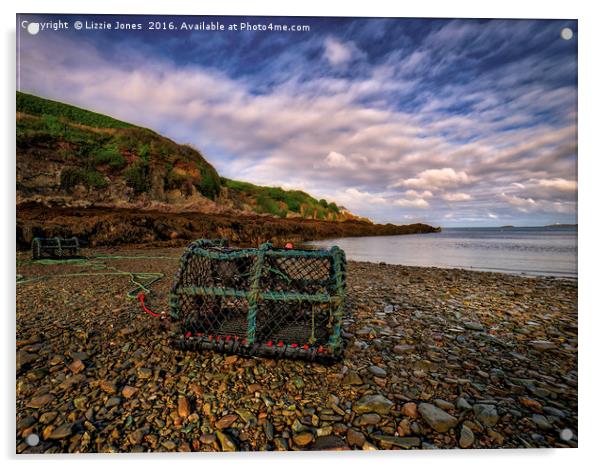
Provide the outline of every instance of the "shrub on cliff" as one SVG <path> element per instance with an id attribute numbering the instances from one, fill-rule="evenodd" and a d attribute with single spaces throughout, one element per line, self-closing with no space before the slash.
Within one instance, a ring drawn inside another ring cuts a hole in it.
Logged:
<path id="1" fill-rule="evenodd" d="M 102 148 L 96 151 L 93 156 L 93 163 L 96 165 L 107 165 L 113 169 L 121 169 L 126 165 L 126 161 L 115 145 L 112 145 L 106 148 Z"/>
<path id="2" fill-rule="evenodd" d="M 196 185 L 198 189 L 202 195 L 213 200 L 219 195 L 220 189 L 220 180 L 217 172 L 206 169 L 201 170 L 201 174 L 200 179 Z"/>
<path id="3" fill-rule="evenodd" d="M 148 192 L 151 188 L 150 169 L 148 162 L 141 160 L 131 166 L 124 171 L 124 177 L 128 186 L 134 189 L 136 193 Z"/>
<path id="4" fill-rule="evenodd" d="M 83 185 L 89 188 L 102 188 L 108 185 L 106 180 L 103 175 L 96 171 L 92 170 L 86 170 L 78 168 L 67 168 L 62 171 L 60 177 L 60 185 L 63 190 L 69 190 L 78 185 Z"/>

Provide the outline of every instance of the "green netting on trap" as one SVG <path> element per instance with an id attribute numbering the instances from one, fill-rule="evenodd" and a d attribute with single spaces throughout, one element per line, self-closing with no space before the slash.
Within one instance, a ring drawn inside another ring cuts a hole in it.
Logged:
<path id="1" fill-rule="evenodd" d="M 341 349 L 340 325 L 344 310 L 345 274 L 346 263 L 344 252 L 337 247 L 327 250 L 274 249 L 270 244 L 264 244 L 258 249 L 229 248 L 224 241 L 199 240 L 189 245 L 183 255 L 170 295 L 171 317 L 181 323 L 181 335 L 177 342 L 184 349 L 216 349 L 220 351 L 252 355 L 256 354 L 315 359 L 331 359 L 340 355 Z"/>
<path id="2" fill-rule="evenodd" d="M 46 238 L 37 237 L 32 240 L 32 258 L 36 260 L 44 258 L 57 258 L 74 257 L 79 254 L 79 242 L 77 237 L 68 238 L 66 239 L 58 237 Z"/>

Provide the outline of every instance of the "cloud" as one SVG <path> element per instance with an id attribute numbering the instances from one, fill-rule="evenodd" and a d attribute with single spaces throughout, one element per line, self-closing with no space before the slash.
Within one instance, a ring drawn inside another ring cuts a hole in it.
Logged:
<path id="1" fill-rule="evenodd" d="M 355 163 L 351 162 L 345 155 L 332 151 L 326 156 L 326 164 L 331 167 L 340 168 L 344 168 L 353 169 L 356 167 Z"/>
<path id="2" fill-rule="evenodd" d="M 431 191 L 426 190 L 422 192 L 418 192 L 414 190 L 408 190 L 404 192 L 405 195 L 418 198 L 418 197 L 423 198 L 431 198 L 433 195 Z"/>
<path id="3" fill-rule="evenodd" d="M 500 194 L 500 198 L 511 205 L 522 207 L 532 207 L 537 205 L 537 202 L 531 198 L 523 198 L 513 195 L 508 195 L 505 193 Z"/>
<path id="4" fill-rule="evenodd" d="M 332 66 L 336 66 L 344 64 L 348 62 L 352 59 L 354 53 L 354 49 L 353 45 L 344 43 L 330 36 L 324 40 L 324 56 Z"/>
<path id="5" fill-rule="evenodd" d="M 543 187 L 550 188 L 560 191 L 567 192 L 576 192 L 577 188 L 577 180 L 568 180 L 561 178 L 556 178 L 551 180 L 545 179 L 536 180 L 538 184 Z"/>
<path id="6" fill-rule="evenodd" d="M 355 188 L 348 188 L 340 195 L 340 199 L 347 203 L 365 202 L 369 203 L 384 204 L 388 201 L 383 197 L 372 194 L 367 192 L 363 192 Z"/>
<path id="7" fill-rule="evenodd" d="M 442 198 L 447 201 L 467 201 L 472 200 L 473 197 L 469 194 L 465 193 L 446 193 L 442 195 Z"/>
<path id="8" fill-rule="evenodd" d="M 428 188 L 441 189 L 466 184 L 469 182 L 469 178 L 465 171 L 458 171 L 458 172 L 451 168 L 444 168 L 440 169 L 430 169 L 420 172 L 417 177 L 404 180 L 392 185 L 394 187 L 403 186 L 417 188 Z"/>
<path id="9" fill-rule="evenodd" d="M 421 198 L 416 198 L 414 199 L 399 199 L 395 201 L 394 200 L 394 205 L 396 205 L 402 207 L 425 208 L 430 207 L 429 202 Z"/>

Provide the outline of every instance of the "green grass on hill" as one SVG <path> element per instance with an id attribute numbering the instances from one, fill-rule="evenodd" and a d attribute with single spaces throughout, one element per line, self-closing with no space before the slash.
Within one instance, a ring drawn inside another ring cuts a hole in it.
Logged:
<path id="1" fill-rule="evenodd" d="M 318 200 L 306 193 L 298 190 L 285 190 L 279 187 L 272 187 L 258 186 L 250 183 L 232 180 L 222 177 L 221 184 L 231 190 L 237 193 L 244 198 L 257 201 L 253 209 L 260 213 L 267 213 L 281 217 L 285 217 L 289 211 L 307 217 L 316 217 L 319 219 L 327 219 L 329 215 L 339 214 L 339 207 L 334 203 L 329 203 L 325 200 Z"/>
<path id="2" fill-rule="evenodd" d="M 133 125 L 104 115 L 59 102 L 38 97 L 27 93 L 17 92 L 16 99 L 16 108 L 17 112 L 22 112 L 34 115 L 47 115 L 67 119 L 75 123 L 94 127 L 107 128 L 130 128 L 135 126 Z"/>

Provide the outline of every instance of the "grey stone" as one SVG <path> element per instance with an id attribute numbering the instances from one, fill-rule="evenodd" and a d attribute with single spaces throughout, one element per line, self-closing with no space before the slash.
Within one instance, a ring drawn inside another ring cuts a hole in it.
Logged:
<path id="1" fill-rule="evenodd" d="M 379 441 L 385 445 L 390 445 L 408 449 L 421 446 L 421 442 L 420 438 L 416 437 L 399 437 L 387 435 L 374 435 L 374 434 L 370 436 L 374 439 Z"/>
<path id="2" fill-rule="evenodd" d="M 387 373 L 385 370 L 375 365 L 373 365 L 368 368 L 369 372 L 378 377 L 384 378 L 385 376 L 386 378 Z"/>
<path id="3" fill-rule="evenodd" d="M 459 444 L 461 448 L 467 448 L 471 447 L 474 443 L 475 439 L 474 433 L 472 431 L 468 426 L 464 425 L 463 425 L 461 429 Z"/>
<path id="4" fill-rule="evenodd" d="M 473 406 L 473 410 L 478 421 L 479 421 L 486 426 L 493 426 L 498 422 L 499 418 L 496 407 L 490 404 L 476 404 Z"/>
<path id="5" fill-rule="evenodd" d="M 366 413 L 370 413 L 374 412 L 379 414 L 384 415 L 388 414 L 393 406 L 393 402 L 388 399 L 382 395 L 378 394 L 373 395 L 366 395 L 364 396 L 354 404 L 353 409 L 356 413 L 361 414 Z"/>
<path id="6" fill-rule="evenodd" d="M 461 410 L 468 410 L 472 409 L 472 405 L 470 405 L 467 401 L 467 400 L 462 397 L 458 397 L 455 404 L 456 404 L 456 407 Z"/>
<path id="7" fill-rule="evenodd" d="M 538 414 L 534 414 L 532 417 L 533 422 L 536 424 L 539 429 L 548 431 L 553 429 L 553 426 L 545 416 Z"/>
<path id="8" fill-rule="evenodd" d="M 457 425 L 458 421 L 455 417 L 449 414 L 443 410 L 429 403 L 421 403 L 418 407 L 419 412 L 432 429 L 438 432 L 446 432 Z"/>

